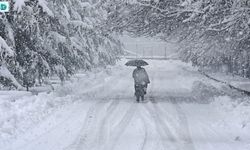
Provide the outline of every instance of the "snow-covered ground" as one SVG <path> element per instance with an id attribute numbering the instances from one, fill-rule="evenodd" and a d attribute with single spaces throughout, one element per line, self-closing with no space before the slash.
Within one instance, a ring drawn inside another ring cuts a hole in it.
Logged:
<path id="1" fill-rule="evenodd" d="M 206 72 L 208 75 L 216 79 L 221 81 L 226 82 L 226 83 L 236 87 L 237 88 L 248 91 L 250 92 L 250 79 L 244 78 L 237 75 L 235 75 L 228 73 L 217 73 L 219 72 L 213 73 L 208 73 Z"/>
<path id="2" fill-rule="evenodd" d="M 151 80 L 148 92 L 146 103 L 135 103 L 133 89 L 132 68 L 124 66 L 126 60 L 122 60 L 115 66 L 97 70 L 91 73 L 79 74 L 74 77 L 72 81 L 57 89 L 51 93 L 41 93 L 35 96 L 27 93 L 21 93 L 17 97 L 15 92 L 8 94 L 14 96 L 0 96 L 0 149 L 3 150 L 138 150 L 243 150 L 250 150 L 250 109 L 249 98 L 245 97 L 234 91 L 201 75 L 197 70 L 190 65 L 176 60 L 147 60 L 150 65 L 146 67 Z"/>

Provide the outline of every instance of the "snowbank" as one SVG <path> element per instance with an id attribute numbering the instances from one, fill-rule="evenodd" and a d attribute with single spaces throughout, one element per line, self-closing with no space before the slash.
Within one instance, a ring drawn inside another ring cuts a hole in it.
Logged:
<path id="1" fill-rule="evenodd" d="M 49 93 L 43 93 L 33 96 L 28 92 L 12 93 L 0 92 L 0 149 L 6 145 L 10 145 L 14 139 L 20 137 L 25 132 L 34 128 L 41 122 L 43 122 L 57 110 L 71 104 L 75 104 L 82 101 L 104 99 L 117 99 L 131 101 L 134 99 L 133 94 L 133 80 L 131 75 L 134 68 L 124 66 L 126 60 L 122 60 L 115 66 L 95 69 L 90 72 L 81 72 L 72 77 L 71 81 L 67 82 L 62 86 L 57 87 L 54 92 Z M 222 85 L 203 76 L 194 68 L 189 64 L 174 60 L 165 61 L 149 60 L 149 66 L 145 67 L 151 79 L 151 84 L 149 85 L 148 94 L 156 98 L 167 101 L 171 98 L 177 102 L 186 105 L 186 113 L 190 113 L 190 121 L 200 121 L 199 119 L 210 120 L 209 125 L 213 125 L 219 131 L 226 133 L 231 134 L 229 138 L 235 140 L 248 140 L 250 129 L 250 113 L 249 98 L 243 96 L 235 98 L 228 97 Z M 187 100 L 191 98 L 197 101 L 190 102 Z M 198 120 L 195 120 L 195 114 Z M 199 127 L 202 124 L 196 124 Z M 233 92 L 229 88 L 229 92 Z M 223 115 L 218 117 L 215 115 Z M 214 109 L 219 110 L 214 112 Z M 210 127 L 207 131 L 210 132 Z M 218 122 L 214 121 L 221 120 Z"/>
<path id="2" fill-rule="evenodd" d="M 233 98 L 226 96 L 220 96 L 215 98 L 215 100 L 211 105 L 223 114 L 222 118 L 224 119 L 217 123 L 218 126 L 222 131 L 227 130 L 231 132 L 232 136 L 234 136 L 234 140 L 243 140 L 247 141 L 249 136 L 248 135 L 250 132 L 250 102 L 250 98 L 246 97 L 233 99 Z M 241 135 L 241 138 L 240 136 L 236 135 Z"/>
<path id="3" fill-rule="evenodd" d="M 250 92 L 250 79 L 244 78 L 237 75 L 228 74 L 224 73 L 205 73 L 212 77 L 216 79 L 231 85 L 242 90 L 244 90 Z"/>
<path id="4" fill-rule="evenodd" d="M 13 85 L 17 87 L 17 89 L 22 90 L 24 89 L 18 82 L 15 78 L 10 72 L 5 65 L 1 65 L 3 66 L 0 66 L 0 77 L 4 77 L 8 79 L 12 82 Z"/>
<path id="5" fill-rule="evenodd" d="M 114 84 L 118 81 L 110 81 L 110 75 L 121 76 L 124 72 L 120 71 L 119 65 L 113 68 L 109 67 L 103 69 L 96 69 L 91 72 L 84 72 L 77 74 L 72 78 L 70 82 L 66 82 L 63 86 L 58 87 L 54 92 L 50 93 L 40 93 L 37 95 L 33 95 L 29 92 L 9 91 L 0 91 L 0 148 L 26 131 L 32 129 L 37 124 L 42 121 L 58 108 L 78 101 L 87 100 L 95 98 L 100 98 L 105 99 L 105 95 L 110 95 L 109 91 L 115 91 L 115 89 L 105 89 L 105 85 L 110 84 Z M 124 95 L 124 91 L 116 91 L 119 95 L 119 92 Z"/>

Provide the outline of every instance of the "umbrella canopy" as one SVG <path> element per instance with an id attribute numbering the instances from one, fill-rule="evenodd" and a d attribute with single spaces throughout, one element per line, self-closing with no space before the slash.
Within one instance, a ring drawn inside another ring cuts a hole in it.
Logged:
<path id="1" fill-rule="evenodd" d="M 126 63 L 125 65 L 128 66 L 144 66 L 149 65 L 146 61 L 139 59 L 134 59 L 136 60 L 131 60 Z"/>

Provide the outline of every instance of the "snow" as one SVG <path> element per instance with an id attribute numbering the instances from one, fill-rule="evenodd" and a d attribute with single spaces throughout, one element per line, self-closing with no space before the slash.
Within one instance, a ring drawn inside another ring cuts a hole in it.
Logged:
<path id="1" fill-rule="evenodd" d="M 22 11 L 22 7 L 25 6 L 25 2 L 28 0 L 15 0 L 14 6 L 14 10 L 18 12 Z"/>
<path id="2" fill-rule="evenodd" d="M 250 126 L 250 111 L 248 105 L 249 105 L 248 98 L 244 99 L 244 101 L 241 100 L 243 99 L 234 100 L 231 98 L 227 96 L 222 96 L 215 99 L 217 100 L 213 103 L 211 104 L 214 106 L 220 111 L 220 110 L 224 110 L 224 113 L 222 114 L 225 119 L 218 123 L 222 125 L 223 128 L 223 125 L 232 126 L 235 130 L 236 131 L 242 131 L 241 136 L 246 136 L 248 135 L 244 133 L 248 130 L 249 130 Z M 231 115 L 231 117 L 226 117 L 228 114 L 229 112 Z M 227 124 L 224 122 L 231 122 L 231 124 Z M 233 133 L 237 135 L 241 133 L 236 133 Z M 241 137 L 239 136 L 241 135 L 237 136 L 235 137 Z"/>
<path id="3" fill-rule="evenodd" d="M 76 20 L 72 20 L 71 19 L 70 24 L 76 27 L 82 27 L 88 29 L 93 29 L 93 26 L 89 25 L 89 24 L 82 21 Z"/>
<path id="4" fill-rule="evenodd" d="M 4 77 L 10 80 L 12 83 L 13 84 L 18 88 L 16 89 L 20 89 L 20 90 L 24 88 L 18 83 L 18 82 L 15 78 L 10 72 L 6 66 L 5 65 L 1 65 L 0 68 L 0 77 Z"/>
<path id="5" fill-rule="evenodd" d="M 65 15 L 68 21 L 69 19 L 70 21 L 70 15 L 66 5 L 62 5 L 65 7 L 63 7 L 64 9 L 64 13 L 62 14 L 66 14 Z"/>
<path id="6" fill-rule="evenodd" d="M 91 8 L 93 6 L 88 2 L 84 2 L 80 3 L 81 7 Z"/>
<path id="7" fill-rule="evenodd" d="M 248 91 L 250 92 L 250 80 L 246 78 L 241 77 L 237 75 L 235 75 L 228 73 L 220 73 L 217 72 L 213 73 L 209 73 L 209 75 L 219 80 L 229 84 L 236 87 L 237 88 Z"/>
<path id="8" fill-rule="evenodd" d="M 47 5 L 48 5 L 47 1 L 45 0 L 38 0 L 38 5 L 42 7 L 44 12 L 45 12 L 49 15 L 53 17 L 54 16 L 52 11 L 49 9 Z"/>
<path id="9" fill-rule="evenodd" d="M 52 31 L 50 32 L 49 33 L 49 37 L 55 39 L 56 43 L 65 43 L 66 41 L 66 37 L 56 32 Z"/>
<path id="10" fill-rule="evenodd" d="M 2 53 L 5 52 L 6 52 L 8 56 L 13 56 L 14 54 L 13 50 L 8 46 L 4 39 L 0 36 L 0 52 L 1 56 L 0 57 L 2 57 Z"/>
<path id="11" fill-rule="evenodd" d="M 174 149 L 197 150 L 248 150 L 250 147 L 250 137 L 248 133 L 250 132 L 250 111 L 247 97 L 236 95 L 233 97 L 226 94 L 226 87 L 206 78 L 199 73 L 196 68 L 177 60 L 147 60 L 150 65 L 145 67 L 148 72 L 151 81 L 145 103 L 135 103 L 133 85 L 132 72 L 134 68 L 125 66 L 126 59 L 122 59 L 117 65 L 94 69 L 92 72 L 81 72 L 72 77 L 71 82 L 66 82 L 63 86 L 59 87 L 52 93 L 43 93 L 33 96 L 27 93 L 19 97 L 13 97 L 16 100 L 0 99 L 0 149 L 3 150 L 75 150 L 107 150 L 115 149 L 124 150 L 131 149 L 135 150 L 139 149 L 152 150 Z"/>
<path id="12" fill-rule="evenodd" d="M 29 96 L 33 95 L 29 92 L 23 91 L 0 91 L 0 98 L 1 100 L 14 101 L 17 99 L 21 98 L 25 96 Z"/>
<path id="13" fill-rule="evenodd" d="M 55 70 L 58 74 L 61 73 L 66 74 L 67 71 L 66 70 L 64 66 L 62 65 L 57 65 L 56 67 L 55 65 Z"/>
<path id="14" fill-rule="evenodd" d="M 38 0 L 38 5 L 42 7 L 44 12 L 46 12 L 48 15 L 53 16 L 53 12 L 51 11 L 47 5 L 48 5 L 47 1 L 45 0 Z M 29 1 L 27 0 L 14 0 L 14 10 L 18 12 L 21 12 L 22 11 L 22 7 L 25 6 L 25 2 Z"/>

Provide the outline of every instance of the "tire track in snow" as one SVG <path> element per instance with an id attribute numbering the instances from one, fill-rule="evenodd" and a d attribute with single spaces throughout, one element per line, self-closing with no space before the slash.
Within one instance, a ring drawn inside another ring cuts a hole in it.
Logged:
<path id="1" fill-rule="evenodd" d="M 182 148 L 181 149 L 189 150 L 193 150 L 195 149 L 194 146 L 193 141 L 190 135 L 189 126 L 187 119 L 187 118 L 183 112 L 180 106 L 172 99 L 170 101 L 173 107 L 176 111 L 178 116 L 178 120 L 180 120 L 178 124 L 179 125 L 180 125 L 179 129 L 173 128 L 178 126 L 176 125 L 175 125 L 174 121 L 171 116 L 169 116 L 167 112 L 165 112 L 159 104 L 154 98 L 155 97 L 151 97 L 150 100 L 154 109 L 158 112 L 159 116 L 163 116 L 164 117 L 163 122 L 165 119 L 166 124 L 171 132 L 171 128 L 174 130 L 176 130 L 176 139 L 178 142 L 183 141 L 182 145 L 181 143 Z"/>
<path id="2" fill-rule="evenodd" d="M 156 131 L 160 137 L 161 141 L 161 143 L 164 149 L 167 148 L 169 148 L 171 145 L 170 141 L 171 143 L 176 142 L 176 140 L 170 131 L 168 127 L 165 123 L 159 116 L 159 114 L 157 114 L 157 110 L 152 106 L 157 103 L 154 98 L 154 86 L 155 76 L 156 72 L 152 72 L 151 77 L 151 87 L 149 93 L 150 94 L 149 97 L 150 107 L 146 105 L 143 105 L 145 110 L 150 114 L 149 118 L 155 122 L 153 122 L 155 125 Z M 170 142 L 167 141 L 169 140 Z M 154 109 L 151 109 L 152 108 Z"/>
<path id="3" fill-rule="evenodd" d="M 172 144 L 176 143 L 176 148 L 182 150 L 182 149 L 189 150 L 194 150 L 193 142 L 191 137 L 190 136 L 189 128 L 186 116 L 185 115 L 181 109 L 178 104 L 177 104 L 173 101 L 171 101 L 173 106 L 176 110 L 179 117 L 180 122 L 180 129 L 176 129 L 176 126 L 173 119 L 168 114 L 163 111 L 155 99 L 154 95 L 153 94 L 155 75 L 155 73 L 153 73 L 152 76 L 152 85 L 150 93 L 150 97 L 149 99 L 151 103 L 150 107 L 146 105 L 146 109 L 153 115 L 151 115 L 155 122 L 158 133 L 161 137 L 162 141 L 166 136 L 174 143 Z M 159 132 L 162 130 L 159 128 L 163 128 L 163 130 L 165 133 L 165 135 Z M 164 149 L 165 148 L 167 148 L 167 146 L 166 142 L 163 142 Z M 179 141 L 182 140 L 185 142 L 180 145 L 177 145 L 181 142 Z M 174 132 L 171 132 L 171 128 L 172 130 L 176 130 L 175 135 Z M 182 132 L 183 130 L 183 134 Z"/>
<path id="4" fill-rule="evenodd" d="M 86 115 L 83 126 L 80 131 L 80 132 L 77 137 L 72 144 L 65 148 L 64 150 L 77 150 L 82 149 L 80 150 L 84 149 L 80 147 L 84 146 L 88 146 L 86 144 L 88 136 L 89 133 L 88 133 L 93 126 L 94 122 L 97 118 L 97 114 L 100 109 L 104 107 L 105 103 L 109 102 L 105 100 L 98 100 L 97 102 L 90 107 Z"/>
<path id="5" fill-rule="evenodd" d="M 206 118 L 199 116 L 196 120 L 199 122 L 196 122 L 197 130 L 200 130 L 201 135 L 205 138 L 217 139 L 225 141 L 228 141 L 226 142 L 221 142 L 221 147 L 223 144 L 223 148 L 229 150 L 233 149 L 235 148 L 227 144 L 230 143 L 236 142 L 234 140 L 230 138 L 231 137 L 226 134 L 224 135 L 219 133 L 210 126 L 211 125 Z M 217 149 L 219 148 L 215 146 L 207 141 L 206 140 L 206 144 L 212 149 L 212 148 L 214 149 L 218 148 Z M 184 110 L 189 114 L 190 114 L 190 110 Z M 218 115 L 219 113 L 220 112 L 215 113 Z M 214 110 L 210 108 L 209 110 Z M 182 110 L 181 106 L 179 106 Z M 210 134 L 205 134 L 208 133 Z M 210 113 L 212 113 L 211 111 Z"/>
<path id="6" fill-rule="evenodd" d="M 145 110 L 150 114 L 151 118 L 154 122 L 156 129 L 157 132 L 160 137 L 162 145 L 163 145 L 164 149 L 169 148 L 167 149 L 174 150 L 181 150 L 179 146 L 178 147 L 178 142 L 176 138 L 170 130 L 168 126 L 165 122 L 160 116 L 159 112 L 152 106 L 155 104 L 151 103 L 150 102 L 150 106 L 146 105 L 144 105 Z"/>
<path id="7" fill-rule="evenodd" d="M 108 136 L 108 132 L 107 128 L 109 119 L 119 104 L 119 102 L 120 104 L 119 97 L 118 98 L 111 100 L 100 100 L 89 109 L 85 119 L 84 124 L 82 128 L 80 133 L 74 143 L 73 143 L 66 149 L 65 150 L 71 149 L 76 150 L 85 150 L 95 149 L 99 150 L 102 145 L 106 142 L 106 137 Z M 109 102 L 111 103 L 106 107 L 106 103 L 110 103 Z M 105 113 L 104 115 L 102 114 Z"/>
<path id="8" fill-rule="evenodd" d="M 174 109 L 176 110 L 178 117 L 179 122 L 175 122 L 179 125 L 180 125 L 178 129 L 174 129 L 177 131 L 176 133 L 178 137 L 177 138 L 184 142 L 180 145 L 182 145 L 182 149 L 188 150 L 192 150 L 196 149 L 194 147 L 193 141 L 190 135 L 189 126 L 186 115 L 184 113 L 179 105 L 172 99 L 170 101 Z M 164 111 L 162 107 L 158 104 L 153 104 L 155 108 L 159 112 L 161 116 L 165 116 L 165 118 L 167 122 L 169 125 L 170 126 L 174 127 L 174 126 L 176 127 L 174 123 L 173 117 L 169 116 L 168 113 L 169 112 Z"/>
<path id="9" fill-rule="evenodd" d="M 112 115 L 119 104 L 120 103 L 119 96 L 117 99 L 113 100 L 112 104 L 108 107 L 105 117 L 101 120 L 99 131 L 100 134 L 97 140 L 98 140 L 98 144 L 100 147 L 99 146 L 98 150 L 103 148 L 101 148 L 106 142 L 106 140 L 108 136 L 108 131 L 109 121 Z"/>
<path id="10" fill-rule="evenodd" d="M 189 124 L 187 118 L 179 104 L 178 104 L 172 99 L 171 101 L 173 105 L 174 105 L 176 110 L 178 113 L 179 118 L 181 127 L 182 129 L 180 133 L 180 135 L 182 139 L 185 143 L 184 142 L 183 148 L 187 149 L 188 150 L 193 150 L 195 149 L 193 141 L 191 137 L 190 131 L 189 128 Z"/>
<path id="11" fill-rule="evenodd" d="M 176 139 L 164 121 L 160 116 L 158 113 L 157 109 L 154 107 L 157 102 L 154 97 L 154 84 L 156 71 L 151 74 L 151 81 L 152 79 L 150 91 L 149 93 L 150 95 L 149 97 L 150 107 L 146 105 L 144 105 L 145 110 L 149 112 L 148 113 L 151 115 L 149 117 L 153 120 L 155 125 L 156 131 L 160 137 L 162 145 L 164 149 L 171 147 L 173 144 L 174 143 L 176 143 Z M 168 142 L 169 141 L 171 142 Z M 172 142 L 172 145 L 171 143 Z"/>
<path id="12" fill-rule="evenodd" d="M 128 109 L 123 117 L 119 123 L 114 128 L 112 132 L 111 130 L 110 138 L 108 142 L 104 145 L 103 149 L 106 150 L 113 150 L 117 142 L 119 141 L 120 137 L 123 133 L 131 121 L 136 111 L 137 105 L 136 105 L 133 103 L 132 102 L 129 109 Z"/>
<path id="13" fill-rule="evenodd" d="M 117 96 L 113 96 L 116 98 L 106 98 L 107 100 L 112 99 L 109 101 L 112 101 L 110 105 L 107 107 L 103 106 L 105 105 L 99 106 L 98 106 L 100 102 L 98 103 L 89 110 L 89 115 L 86 116 L 94 116 L 96 117 L 86 118 L 85 123 L 75 143 L 71 144 L 74 148 L 72 149 L 77 150 L 89 150 L 94 149 L 99 150 L 104 149 L 109 141 L 109 135 L 113 135 L 110 133 L 108 129 L 110 125 L 111 121 L 111 118 L 115 115 L 116 115 L 115 111 L 120 102 L 121 98 L 119 93 L 118 92 Z M 133 114 L 133 113 L 132 109 L 129 109 L 119 124 L 117 128 L 113 133 L 118 132 L 120 133 L 119 128 L 125 128 L 127 125 L 126 121 L 127 122 L 129 123 L 131 118 L 132 118 L 131 113 Z M 111 80 L 113 81 L 112 83 L 116 82 L 116 84 L 118 84 L 116 80 Z M 94 134 L 94 136 L 90 137 L 88 137 L 92 135 L 90 134 Z M 118 81 L 120 85 L 122 81 Z M 124 87 L 124 91 L 128 90 Z M 94 126 L 95 124 L 96 126 L 91 128 L 91 126 Z M 105 108 L 107 108 L 106 110 L 105 112 Z M 117 137 L 119 136 L 114 136 Z"/>
<path id="14" fill-rule="evenodd" d="M 16 149 L 23 149 L 33 144 L 29 144 L 32 143 L 34 143 L 39 140 L 43 138 L 46 135 L 50 134 L 52 132 L 64 123 L 67 122 L 73 118 L 71 118 L 72 114 L 79 112 L 77 111 L 79 110 L 74 110 L 68 114 L 67 117 L 54 125 L 48 129 L 47 129 L 42 133 L 36 136 L 37 137 L 30 140 L 27 140 L 25 144 L 22 145 L 15 148 Z M 47 118 L 46 119 L 46 120 L 53 115 L 51 114 L 52 115 Z M 10 150 L 12 150 L 12 148 L 7 149 Z"/>
<path id="15" fill-rule="evenodd" d="M 148 117 L 142 109 L 144 108 L 140 108 L 145 106 L 143 106 L 139 106 L 139 113 L 138 113 L 140 117 L 141 121 L 142 120 L 145 133 L 142 145 L 141 146 L 140 150 L 151 150 L 155 149 L 154 141 L 149 139 L 151 137 L 152 140 L 154 136 L 154 134 L 152 133 L 152 129 L 155 128 L 149 124 L 152 124 L 151 120 L 148 120 Z"/>
<path id="16" fill-rule="evenodd" d="M 140 118 L 142 120 L 143 124 L 143 128 L 145 132 L 144 135 L 143 141 L 140 147 L 140 150 L 144 150 L 148 141 L 148 131 L 149 133 L 148 129 L 147 124 L 141 113 L 140 108 L 141 107 L 138 107 L 139 111 L 138 109 Z"/>
<path id="17" fill-rule="evenodd" d="M 144 150 L 148 141 L 148 130 L 145 124 L 145 122 L 143 123 L 144 125 L 143 124 L 145 133 L 144 137 L 143 142 L 141 146 L 140 150 Z"/>

